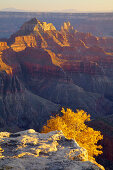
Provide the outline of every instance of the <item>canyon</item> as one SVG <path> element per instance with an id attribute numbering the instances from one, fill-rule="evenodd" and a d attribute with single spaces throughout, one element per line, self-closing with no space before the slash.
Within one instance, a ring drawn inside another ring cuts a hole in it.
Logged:
<path id="1" fill-rule="evenodd" d="M 101 130 L 107 126 L 108 131 L 112 132 L 112 124 L 108 123 L 113 120 L 112 116 L 113 114 L 113 38 L 107 37 L 99 37 L 95 36 L 90 33 L 84 33 L 74 29 L 69 22 L 64 22 L 59 31 L 50 23 L 42 22 L 35 18 L 33 18 L 23 24 L 19 30 L 10 36 L 10 38 L 4 40 L 0 40 L 0 131 L 8 131 L 15 132 L 32 128 L 39 132 L 50 116 L 60 113 L 62 107 L 66 108 L 67 107 L 75 111 L 77 109 L 82 109 L 91 115 L 92 120 L 91 125 L 103 132 L 104 138 L 104 144 L 108 145 L 112 148 L 112 144 L 109 145 L 109 139 L 110 135 Z M 102 127 L 98 127 L 99 121 L 96 120 L 103 118 L 101 122 Z M 109 160 L 112 161 L 112 154 L 109 155 Z M 104 158 L 108 159 L 105 154 Z M 108 149 L 104 147 L 106 151 Z"/>

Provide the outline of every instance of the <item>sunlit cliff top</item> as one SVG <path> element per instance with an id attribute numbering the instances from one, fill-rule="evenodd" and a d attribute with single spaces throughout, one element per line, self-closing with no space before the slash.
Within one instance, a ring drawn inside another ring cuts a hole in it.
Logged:
<path id="1" fill-rule="evenodd" d="M 20 30 L 23 31 L 30 31 L 28 32 L 36 31 L 40 31 L 38 32 L 42 31 L 55 30 L 57 29 L 52 25 L 54 24 L 50 23 L 42 22 L 35 18 L 34 18 L 29 21 L 25 23 L 24 24 L 21 28 Z"/>
<path id="2" fill-rule="evenodd" d="M 100 168 L 96 165 L 95 164 L 88 161 L 88 155 L 87 151 L 83 148 L 79 147 L 79 145 L 73 140 L 69 140 L 64 137 L 62 133 L 57 131 L 51 132 L 47 134 L 41 134 L 32 129 L 20 132 L 11 134 L 12 133 L 2 132 L 0 134 L 0 158 L 2 158 L 0 161 L 0 167 L 4 169 L 25 169 L 27 168 L 28 170 L 35 169 L 41 170 L 47 168 L 52 170 L 53 169 L 59 169 L 61 168 L 66 170 L 68 167 L 68 170 L 72 170 L 76 169 L 78 170 L 87 169 L 98 170 L 105 169 L 102 167 Z"/>

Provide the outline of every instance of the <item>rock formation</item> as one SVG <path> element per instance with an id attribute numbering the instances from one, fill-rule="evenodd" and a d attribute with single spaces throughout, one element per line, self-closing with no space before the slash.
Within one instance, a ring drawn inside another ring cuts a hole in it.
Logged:
<path id="1" fill-rule="evenodd" d="M 23 96 L 23 93 L 26 91 L 31 93 L 39 97 L 39 96 L 55 104 L 59 104 L 61 106 L 71 107 L 73 109 L 80 108 L 92 113 L 92 117 L 96 117 L 112 113 L 113 107 L 112 96 L 111 92 L 113 89 L 112 77 L 113 65 L 113 53 L 112 38 L 102 38 L 93 36 L 91 33 L 81 33 L 73 29 L 73 28 L 69 22 L 65 23 L 64 24 L 59 31 L 50 23 L 41 22 L 35 18 L 33 18 L 22 26 L 19 31 L 12 35 L 6 42 L 2 42 L 0 47 L 1 51 L 0 62 L 0 66 L 1 74 L 4 80 L 1 86 L 9 87 L 5 82 L 11 82 L 8 92 L 12 92 L 12 84 L 16 90 L 19 86 L 23 87 L 20 94 Z M 1 98 L 6 98 L 7 93 L 1 89 L 2 93 Z M 5 73 L 3 77 L 3 70 L 4 71 L 13 77 L 7 78 Z M 9 108 L 8 108 L 3 112 L 8 112 Z M 19 92 L 17 90 L 15 93 Z M 13 83 L 16 81 L 17 83 Z"/>
<path id="2" fill-rule="evenodd" d="M 9 48 L 7 44 L 7 42 L 0 42 L 0 52 L 8 48 Z"/>
<path id="3" fill-rule="evenodd" d="M 15 82 L 15 77 L 25 90 L 30 92 L 37 96 L 39 96 L 53 103 L 58 104 L 61 106 L 71 107 L 73 109 L 78 108 L 83 109 L 87 111 L 92 114 L 92 117 L 96 117 L 104 115 L 111 114 L 113 110 L 113 95 L 110 93 L 113 89 L 112 70 L 113 72 L 113 44 L 112 46 L 113 38 L 97 37 L 94 36 L 90 33 L 82 33 L 74 30 L 70 23 L 71 22 L 64 23 L 60 30 L 56 30 L 54 26 L 51 23 L 41 22 L 35 18 L 33 18 L 22 26 L 19 31 L 14 34 L 5 42 L 1 42 L 0 67 L 2 78 L 4 70 L 5 72 L 12 76 L 10 81 L 4 73 L 4 79 L 6 78 L 7 81 Z M 15 89 L 18 89 L 18 83 L 13 83 L 15 87 Z M 6 97 L 2 92 L 2 98 Z M 24 90 L 21 90 L 21 91 L 23 95 Z M 2 86 L 6 86 L 4 82 Z M 12 85 L 10 85 L 10 89 Z"/>
<path id="4" fill-rule="evenodd" d="M 27 33 L 30 32 L 28 33 L 35 32 L 40 32 L 49 31 L 56 30 L 56 29 L 53 25 L 52 23 L 47 24 L 46 22 L 42 22 L 35 18 L 32 19 L 24 24 L 20 29 L 19 32 L 23 32 L 23 34 Z"/>
<path id="5" fill-rule="evenodd" d="M 0 158 L 2 158 L 0 161 L 0 167 L 3 169 L 10 169 L 14 170 L 19 169 L 19 170 L 28 169 L 28 170 L 35 169 L 42 170 L 46 169 L 51 170 L 65 169 L 66 170 L 76 170 L 74 169 L 80 170 L 84 169 L 84 170 L 88 169 L 97 170 L 104 170 L 104 168 L 100 165 L 95 162 L 93 163 L 88 160 L 88 156 L 87 152 L 88 151 L 83 148 L 79 147 L 79 145 L 73 140 L 69 140 L 64 137 L 62 133 L 63 132 L 56 132 L 58 131 L 47 133 L 49 134 L 41 134 L 32 129 L 16 133 L 12 133 L 2 132 L 0 134 Z"/>
<path id="6" fill-rule="evenodd" d="M 20 37 L 16 37 L 15 39 L 15 43 L 11 45 L 11 47 L 14 51 L 18 52 L 19 51 L 25 50 L 26 47 L 36 47 L 37 45 L 37 43 L 34 36 L 22 36 Z"/>
<path id="7" fill-rule="evenodd" d="M 80 32 L 74 29 L 69 22 L 65 23 L 61 28 L 61 30 L 57 30 L 51 23 L 41 22 L 35 18 L 34 18 L 24 24 L 21 28 L 8 39 L 0 42 L 0 130 L 12 130 L 12 132 L 30 128 L 40 131 L 42 127 L 53 113 L 55 115 L 60 112 L 61 107 L 68 107 L 74 110 L 78 109 L 82 109 L 91 114 L 91 119 L 111 115 L 113 112 L 113 93 L 112 95 L 113 87 L 113 38 L 101 37 L 97 37 L 89 33 Z"/>

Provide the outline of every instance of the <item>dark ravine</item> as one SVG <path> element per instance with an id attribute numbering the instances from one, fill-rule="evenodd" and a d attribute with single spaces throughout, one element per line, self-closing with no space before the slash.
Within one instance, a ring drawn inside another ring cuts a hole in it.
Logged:
<path id="1" fill-rule="evenodd" d="M 89 126 L 96 130 L 101 131 L 101 132 L 103 136 L 103 140 L 102 140 L 98 143 L 101 144 L 103 147 L 103 154 L 99 156 L 96 158 L 97 162 L 102 164 L 102 166 L 103 164 L 105 168 L 109 170 L 113 169 L 113 128 L 110 124 L 110 120 L 111 122 L 113 119 L 109 120 L 109 117 L 110 119 L 113 115 L 109 116 L 104 118 L 93 120 L 90 122 L 88 122 L 88 126 Z"/>

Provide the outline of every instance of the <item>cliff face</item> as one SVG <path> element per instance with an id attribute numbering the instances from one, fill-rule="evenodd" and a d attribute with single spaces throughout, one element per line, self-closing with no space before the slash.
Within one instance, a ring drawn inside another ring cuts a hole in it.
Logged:
<path id="1" fill-rule="evenodd" d="M 88 155 L 87 151 L 83 148 L 79 147 L 79 145 L 73 140 L 69 140 L 64 137 L 62 133 L 63 132 L 56 132 L 58 131 L 47 133 L 49 134 L 41 134 L 32 129 L 16 133 L 12 133 L 2 132 L 0 134 L 0 158 L 2 158 L 0 162 L 0 167 L 4 169 L 25 169 L 27 168 L 29 170 L 38 168 L 39 170 L 46 169 L 52 169 L 50 170 L 59 169 L 66 169 L 70 170 L 75 169 L 80 170 L 84 169 L 84 170 L 88 169 L 97 170 L 105 170 L 103 169 L 105 168 L 98 164 L 93 163 L 88 160 Z"/>
<path id="2" fill-rule="evenodd" d="M 62 106 L 71 107 L 72 109 L 79 108 L 83 109 L 91 113 L 93 117 L 97 117 L 103 115 L 111 114 L 113 110 L 113 95 L 110 93 L 113 89 L 113 80 L 112 76 L 113 66 L 113 53 L 112 38 L 104 38 L 96 37 L 89 33 L 81 33 L 74 29 L 69 22 L 65 23 L 64 24 L 59 31 L 50 23 L 41 22 L 35 18 L 27 22 L 21 27 L 19 31 L 12 35 L 7 42 L 1 42 L 1 49 L 0 70 L 17 77 L 20 83 L 30 92 L 54 103 Z"/>
<path id="3" fill-rule="evenodd" d="M 24 34 L 27 34 L 29 31 L 29 33 L 34 32 L 44 32 L 50 30 L 50 31 L 55 30 L 57 29 L 53 26 L 53 24 L 52 23 L 48 23 L 48 25 L 46 22 L 42 22 L 35 18 L 32 19 L 24 24 L 20 29 L 18 33 L 20 34 L 20 32 Z"/>
<path id="4" fill-rule="evenodd" d="M 70 71 L 87 73 L 96 74 L 101 74 L 106 68 L 107 67 L 112 67 L 113 69 L 113 44 L 112 46 L 113 39 L 111 38 L 102 38 L 96 37 L 89 33 L 81 33 L 73 29 L 69 22 L 66 23 L 62 26 L 60 31 L 57 31 L 54 26 L 50 23 L 48 24 L 45 22 L 41 22 L 34 18 L 23 25 L 18 32 L 11 36 L 11 38 L 9 39 L 11 43 L 10 48 L 17 52 L 22 51 L 23 51 L 28 47 L 36 48 L 40 48 L 45 50 L 48 51 L 52 60 L 53 64 L 58 66 L 64 70 Z"/>
<path id="5" fill-rule="evenodd" d="M 34 36 L 23 36 L 19 37 L 15 37 L 15 41 L 11 46 L 12 49 L 17 52 L 25 50 L 26 47 L 36 47 L 37 45 L 37 43 Z"/>

